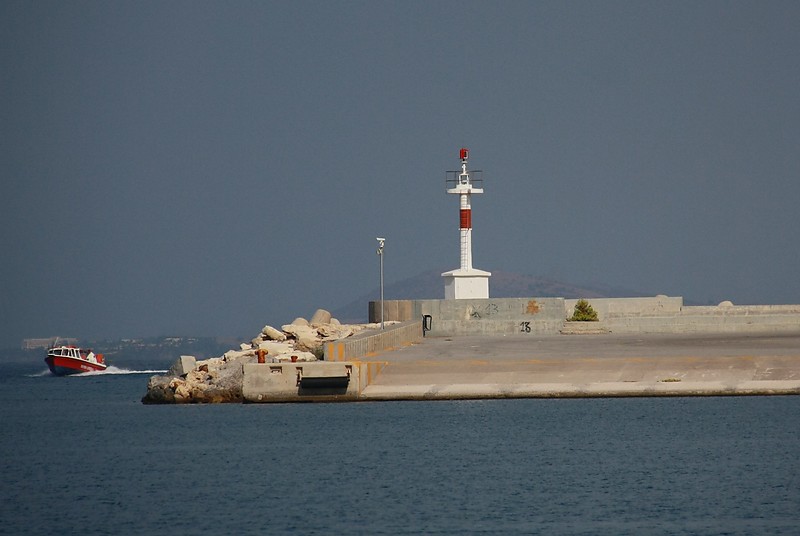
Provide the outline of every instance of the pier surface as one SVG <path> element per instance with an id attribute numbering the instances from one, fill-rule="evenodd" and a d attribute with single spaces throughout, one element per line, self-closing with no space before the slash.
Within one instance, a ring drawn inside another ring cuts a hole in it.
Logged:
<path id="1" fill-rule="evenodd" d="M 800 334 L 749 334 L 611 334 L 559 335 L 482 335 L 426 338 L 420 343 L 371 356 L 369 360 L 386 362 L 380 371 L 361 392 L 359 398 L 367 400 L 490 398 L 523 397 L 658 396 L 800 394 Z"/>

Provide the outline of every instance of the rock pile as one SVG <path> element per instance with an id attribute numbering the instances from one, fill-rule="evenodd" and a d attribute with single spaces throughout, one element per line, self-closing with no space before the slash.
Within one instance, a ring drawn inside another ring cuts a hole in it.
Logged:
<path id="1" fill-rule="evenodd" d="M 322 359 L 324 343 L 348 337 L 365 329 L 380 327 L 374 324 L 343 325 L 327 311 L 320 309 L 315 312 L 310 321 L 303 318 L 297 318 L 289 324 L 282 326 L 280 330 L 268 325 L 248 343 L 241 343 L 239 350 L 230 350 L 221 356 L 198 361 L 192 356 L 181 356 L 165 375 L 151 377 L 148 383 L 147 392 L 141 401 L 146 404 L 173 403 L 213 403 L 242 401 L 243 364 L 257 362 L 261 353 L 265 362 L 307 362 Z"/>

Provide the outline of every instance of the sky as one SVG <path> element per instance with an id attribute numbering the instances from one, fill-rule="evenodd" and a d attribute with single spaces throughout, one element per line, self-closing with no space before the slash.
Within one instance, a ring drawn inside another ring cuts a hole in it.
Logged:
<path id="1" fill-rule="evenodd" d="M 792 1 L 547 1 L 338 1 L 5 1 L 0 4 L 0 301 L 0 346 L 17 346 L 23 338 L 58 336 L 85 339 L 161 336 L 254 336 L 265 324 L 280 325 L 321 308 L 333 310 L 379 287 L 378 236 L 385 237 L 384 276 L 387 285 L 432 269 L 459 267 L 458 198 L 445 193 L 445 171 L 459 168 L 458 149 L 470 148 L 470 168 L 484 170 L 484 194 L 472 197 L 474 267 L 545 276 L 576 284 L 599 283 L 708 303 L 763 304 L 800 303 L 800 224 L 800 3 Z"/>

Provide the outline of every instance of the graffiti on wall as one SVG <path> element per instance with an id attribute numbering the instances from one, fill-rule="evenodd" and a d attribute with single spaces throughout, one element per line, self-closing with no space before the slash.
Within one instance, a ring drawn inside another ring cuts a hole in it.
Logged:
<path id="1" fill-rule="evenodd" d="M 485 305 L 476 307 L 468 306 L 467 311 L 468 315 L 471 319 L 475 319 L 488 318 L 495 315 L 499 314 L 499 309 L 496 303 L 491 302 Z"/>

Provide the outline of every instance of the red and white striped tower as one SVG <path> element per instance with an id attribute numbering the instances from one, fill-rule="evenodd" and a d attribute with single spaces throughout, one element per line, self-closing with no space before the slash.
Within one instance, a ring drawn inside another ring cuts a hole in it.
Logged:
<path id="1" fill-rule="evenodd" d="M 448 171 L 446 183 L 448 187 L 447 193 L 459 195 L 460 205 L 460 268 L 441 274 L 445 279 L 445 299 L 476 299 L 489 297 L 488 286 L 488 279 L 492 273 L 472 268 L 472 235 L 471 194 L 483 194 L 482 184 L 482 171 L 467 171 L 469 152 L 468 148 L 461 148 L 460 152 L 461 166 L 461 171 Z"/>

